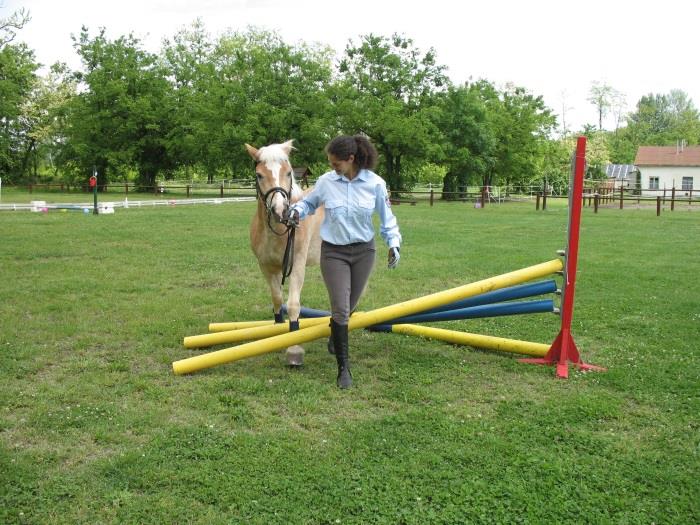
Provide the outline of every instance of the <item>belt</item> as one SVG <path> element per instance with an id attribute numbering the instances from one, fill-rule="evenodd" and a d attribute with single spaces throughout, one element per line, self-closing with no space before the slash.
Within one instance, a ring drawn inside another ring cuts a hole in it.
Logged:
<path id="1" fill-rule="evenodd" d="M 364 245 L 371 243 L 373 239 L 369 241 L 363 241 L 352 243 L 340 245 L 337 245 L 324 240 L 323 239 L 322 244 L 333 247 L 340 247 L 338 248 L 347 247 L 352 247 Z"/>

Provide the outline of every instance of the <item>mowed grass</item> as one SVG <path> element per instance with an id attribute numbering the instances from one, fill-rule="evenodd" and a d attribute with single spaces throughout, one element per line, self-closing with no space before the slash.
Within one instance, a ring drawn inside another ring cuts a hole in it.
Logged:
<path id="1" fill-rule="evenodd" d="M 700 522 L 700 381 L 700 302 L 698 295 L 700 216 L 682 210 L 656 217 L 654 210 L 584 210 L 573 335 L 585 361 L 609 368 L 604 374 L 572 371 L 568 380 L 555 379 L 553 368 L 521 364 L 516 357 L 393 334 L 351 332 L 350 339 L 355 388 L 340 392 L 335 386 L 335 363 L 321 340 L 306 344 L 306 365 L 297 371 L 286 368 L 283 353 L 269 354 L 185 376 L 173 376 L 171 362 L 199 353 L 182 348 L 182 337 L 206 332 L 209 321 L 271 318 L 269 294 L 249 247 L 248 226 L 254 203 L 119 210 L 113 215 L 11 212 L 0 213 L 0 523 L 403 524 L 458 523 L 564 523 L 687 524 Z M 532 203 L 489 206 L 481 211 L 463 203 L 395 207 L 404 238 L 400 268 L 388 272 L 383 248 L 360 308 L 366 311 L 550 260 L 565 243 L 567 213 L 562 204 L 537 213 Z M 551 313 L 445 323 L 440 326 L 491 335 L 550 343 L 557 332 L 559 319 Z M 317 267 L 308 269 L 303 304 L 326 310 L 327 296 Z"/>

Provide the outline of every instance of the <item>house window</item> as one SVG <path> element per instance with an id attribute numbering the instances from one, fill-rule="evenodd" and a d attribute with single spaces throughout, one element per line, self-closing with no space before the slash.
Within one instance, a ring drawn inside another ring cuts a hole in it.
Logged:
<path id="1" fill-rule="evenodd" d="M 649 189 L 654 190 L 658 190 L 659 188 L 659 177 L 650 177 L 649 180 Z"/>
<path id="2" fill-rule="evenodd" d="M 685 191 L 689 191 L 693 189 L 693 177 L 683 177 L 682 180 L 682 190 Z"/>

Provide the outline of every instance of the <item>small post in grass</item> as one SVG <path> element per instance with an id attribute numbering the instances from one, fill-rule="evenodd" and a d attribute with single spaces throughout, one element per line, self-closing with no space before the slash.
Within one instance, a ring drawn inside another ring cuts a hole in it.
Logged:
<path id="1" fill-rule="evenodd" d="M 93 167 L 93 174 L 89 180 L 89 185 L 93 191 L 94 203 L 93 210 L 93 214 L 98 215 L 97 192 L 97 172 L 96 167 Z"/>

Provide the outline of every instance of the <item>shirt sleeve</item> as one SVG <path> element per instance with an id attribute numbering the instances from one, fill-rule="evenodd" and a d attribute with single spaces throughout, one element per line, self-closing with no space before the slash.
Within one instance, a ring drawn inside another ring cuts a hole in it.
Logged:
<path id="1" fill-rule="evenodd" d="M 313 215 L 318 207 L 323 203 L 322 196 L 324 181 L 319 179 L 311 192 L 302 199 L 298 201 L 291 206 L 291 209 L 298 211 L 300 219 L 302 219 L 308 215 Z"/>
<path id="2" fill-rule="evenodd" d="M 401 244 L 402 239 L 396 218 L 391 209 L 389 197 L 385 184 L 378 184 L 375 188 L 375 209 L 379 216 L 380 220 L 380 234 L 389 248 L 399 248 Z"/>

